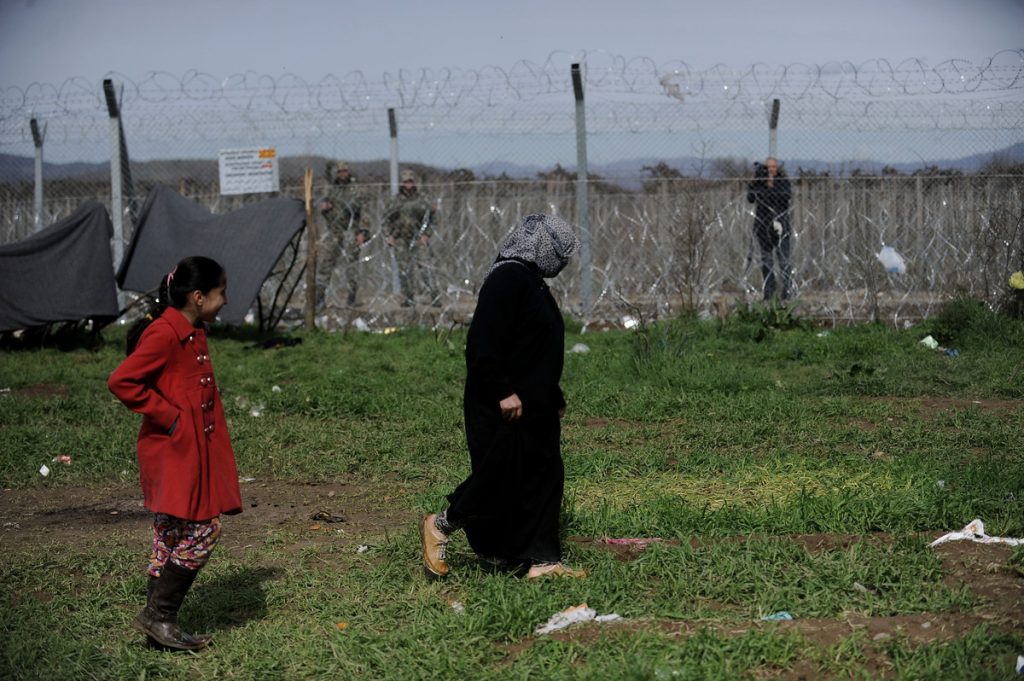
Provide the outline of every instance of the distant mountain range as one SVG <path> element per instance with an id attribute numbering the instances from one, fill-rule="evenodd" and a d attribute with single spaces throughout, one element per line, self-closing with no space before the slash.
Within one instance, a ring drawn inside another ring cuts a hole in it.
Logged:
<path id="1" fill-rule="evenodd" d="M 924 167 L 954 169 L 969 173 L 976 172 L 996 160 L 1009 164 L 1024 164 L 1024 143 L 1019 143 L 995 152 L 970 155 L 965 157 L 907 163 L 886 163 L 868 160 L 838 162 L 813 159 L 785 159 L 785 166 L 793 177 L 800 168 L 818 173 L 827 172 L 834 176 L 847 175 L 856 168 L 865 174 L 878 174 L 886 165 L 905 175 Z M 643 168 L 663 163 L 689 176 L 696 175 L 701 168 L 705 176 L 712 176 L 712 168 L 732 167 L 741 172 L 749 169 L 749 161 L 745 159 L 703 159 L 696 157 L 678 157 L 666 158 L 647 157 L 622 160 L 604 164 L 589 164 L 589 172 L 627 188 L 636 188 L 649 174 Z M 138 182 L 167 184 L 175 186 L 184 181 L 211 182 L 218 177 L 217 159 L 173 159 L 132 162 L 133 179 Z M 109 163 L 53 163 L 44 161 L 43 172 L 45 181 L 70 180 L 82 182 L 105 182 L 109 177 Z M 553 170 L 551 166 L 525 165 L 497 161 L 475 165 L 468 168 L 477 178 L 505 176 L 515 179 L 534 179 L 541 173 Z M 328 158 L 321 156 L 290 156 L 281 158 L 280 176 L 284 184 L 299 184 L 305 167 L 313 167 L 318 181 L 323 178 Z M 34 158 L 0 154 L 0 185 L 34 181 Z M 350 162 L 355 174 L 367 181 L 374 179 L 385 180 L 388 176 L 388 160 Z M 428 175 L 451 172 L 456 169 L 409 163 L 412 167 Z M 576 170 L 572 164 L 563 167 L 572 174 Z"/>

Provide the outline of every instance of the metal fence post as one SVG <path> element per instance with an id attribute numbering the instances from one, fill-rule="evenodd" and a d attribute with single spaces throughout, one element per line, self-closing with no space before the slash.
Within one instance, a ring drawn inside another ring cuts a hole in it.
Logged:
<path id="1" fill-rule="evenodd" d="M 34 197 L 35 227 L 36 232 L 43 228 L 43 147 L 46 125 L 41 132 L 36 118 L 30 118 L 30 126 L 35 149 Z"/>
<path id="2" fill-rule="evenodd" d="M 577 161 L 577 213 L 580 235 L 580 260 L 581 276 L 580 285 L 581 309 L 584 323 L 590 320 L 592 309 L 592 267 L 591 236 L 588 215 L 588 177 L 584 96 L 579 63 L 575 63 L 570 66 L 575 100 Z"/>
<path id="3" fill-rule="evenodd" d="M 388 108 L 388 115 L 390 142 L 390 194 L 394 197 L 398 192 L 398 164 L 399 160 L 397 122 L 394 108 Z"/>
<path id="4" fill-rule="evenodd" d="M 115 271 L 120 267 L 123 257 L 124 245 L 123 210 L 123 177 L 121 165 L 121 136 L 120 115 L 117 95 L 113 81 L 106 78 L 103 82 L 103 89 L 110 119 L 111 153 L 111 202 L 110 213 L 113 225 L 113 256 Z"/>
<path id="5" fill-rule="evenodd" d="M 769 122 L 769 157 L 777 159 L 777 131 L 780 107 L 780 99 L 773 99 L 771 114 Z"/>

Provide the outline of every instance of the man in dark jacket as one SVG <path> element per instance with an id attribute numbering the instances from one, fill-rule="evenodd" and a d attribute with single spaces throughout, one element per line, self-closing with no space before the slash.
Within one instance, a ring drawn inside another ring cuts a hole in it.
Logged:
<path id="1" fill-rule="evenodd" d="M 757 164 L 754 180 L 748 186 L 747 201 L 755 204 L 754 236 L 760 248 L 764 300 L 770 300 L 775 294 L 776 278 L 781 276 L 782 286 L 779 298 L 784 302 L 789 298 L 791 286 L 791 266 L 790 262 L 791 240 L 790 214 L 792 193 L 790 184 L 776 158 L 768 157 L 764 164 Z"/>

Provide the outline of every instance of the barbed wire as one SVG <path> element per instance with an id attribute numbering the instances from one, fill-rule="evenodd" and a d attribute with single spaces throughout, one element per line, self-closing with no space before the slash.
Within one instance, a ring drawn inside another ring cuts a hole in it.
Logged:
<path id="1" fill-rule="evenodd" d="M 894 64 L 879 58 L 857 65 L 847 62 L 774 66 L 755 64 L 739 71 L 722 65 L 697 71 L 682 61 L 659 65 L 647 57 L 629 58 L 595 51 L 579 56 L 554 51 L 543 64 L 521 61 L 508 68 L 402 70 L 372 78 L 360 71 L 327 75 L 314 83 L 290 74 L 275 77 L 250 71 L 221 78 L 194 69 L 182 75 L 154 71 L 137 80 L 119 72 L 106 75 L 123 85 L 122 104 L 125 125 L 133 139 L 163 139 L 178 132 L 219 139 L 269 132 L 297 139 L 327 134 L 379 131 L 386 125 L 387 108 L 399 109 L 403 129 L 429 131 L 437 129 L 519 133 L 562 133 L 572 129 L 570 63 L 581 62 L 588 103 L 588 126 L 593 133 L 692 130 L 708 126 L 749 125 L 763 121 L 772 98 L 785 101 L 787 124 L 828 130 L 929 129 L 1014 129 L 1024 126 L 1024 50 L 1003 50 L 979 63 L 953 58 L 932 66 L 918 58 Z M 46 122 L 48 137 L 66 142 L 106 140 L 109 122 L 100 84 L 77 76 L 57 85 L 42 83 L 6 88 L 0 94 L 0 145 L 30 142 L 27 120 L 35 116 Z"/>

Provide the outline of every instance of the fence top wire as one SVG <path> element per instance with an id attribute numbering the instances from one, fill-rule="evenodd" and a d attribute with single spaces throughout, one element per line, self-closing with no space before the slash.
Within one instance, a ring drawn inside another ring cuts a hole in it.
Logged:
<path id="1" fill-rule="evenodd" d="M 327 134 L 376 131 L 386 124 L 386 109 L 397 108 L 404 129 L 431 131 L 485 130 L 512 133 L 561 133 L 572 129 L 570 63 L 581 62 L 592 131 L 663 131 L 762 122 L 774 98 L 785 101 L 787 124 L 813 129 L 878 130 L 929 129 L 1012 129 L 1024 126 L 1024 49 L 1001 51 L 978 63 L 956 58 L 931 65 L 919 58 L 893 64 L 886 60 L 774 66 L 757 64 L 738 70 L 722 65 L 699 71 L 680 61 L 660 65 L 645 57 L 628 58 L 597 51 L 573 58 L 568 52 L 553 52 L 542 65 L 523 60 L 507 68 L 401 70 L 372 78 L 359 71 L 327 75 L 314 83 L 290 74 L 275 77 L 250 71 L 221 78 L 194 69 L 182 75 L 154 71 L 137 80 L 117 72 L 106 76 L 123 85 L 122 104 L 124 123 L 135 138 L 158 139 L 180 131 L 220 138 L 269 131 L 296 139 Z M 30 142 L 29 118 L 46 121 L 48 138 L 66 142 L 97 141 L 108 134 L 107 110 L 100 84 L 77 76 L 57 85 L 40 83 L 0 91 L 0 145 Z"/>

